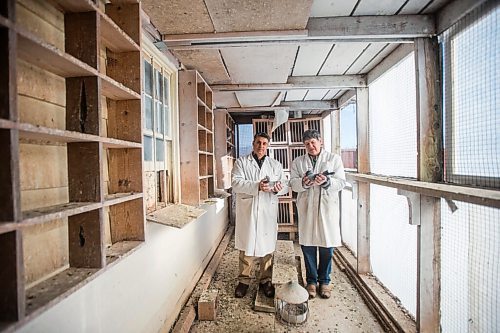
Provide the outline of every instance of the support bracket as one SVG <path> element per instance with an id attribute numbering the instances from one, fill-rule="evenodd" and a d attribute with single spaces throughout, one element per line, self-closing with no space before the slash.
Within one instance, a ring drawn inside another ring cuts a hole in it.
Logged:
<path id="1" fill-rule="evenodd" d="M 421 205 L 420 206 L 421 200 L 421 196 L 419 193 L 398 189 L 397 192 L 398 195 L 402 195 L 407 197 L 409 209 L 409 224 L 412 225 L 420 225 L 420 219 L 421 213 L 420 209 Z"/>

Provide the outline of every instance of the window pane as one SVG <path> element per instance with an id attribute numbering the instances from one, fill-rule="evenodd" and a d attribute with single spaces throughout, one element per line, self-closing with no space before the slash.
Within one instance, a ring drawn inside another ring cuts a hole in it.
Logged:
<path id="1" fill-rule="evenodd" d="M 160 102 L 156 102 L 156 131 L 160 133 L 163 133 L 164 131 L 164 111 L 163 104 Z"/>
<path id="2" fill-rule="evenodd" d="M 146 94 L 151 95 L 152 95 L 152 67 L 150 63 L 145 60 L 144 61 L 144 90 Z"/>
<path id="3" fill-rule="evenodd" d="M 164 141 L 160 139 L 156 139 L 156 161 L 164 161 Z"/>
<path id="4" fill-rule="evenodd" d="M 144 160 L 147 161 L 152 161 L 152 156 L 153 155 L 152 148 L 152 137 L 146 136 L 144 136 Z"/>
<path id="5" fill-rule="evenodd" d="M 165 77 L 164 80 L 164 104 L 167 105 L 168 105 L 169 101 L 169 77 Z"/>
<path id="6" fill-rule="evenodd" d="M 145 119 L 145 128 L 148 129 L 153 130 L 153 103 L 152 98 L 146 95 L 144 95 L 144 99 Z"/>
<path id="7" fill-rule="evenodd" d="M 166 106 L 168 105 L 164 106 L 165 128 L 165 133 L 167 136 L 171 136 L 170 121 L 170 110 L 168 106 Z"/>
<path id="8" fill-rule="evenodd" d="M 162 101 L 163 83 L 163 77 L 159 71 L 155 69 L 154 71 L 155 73 L 155 99 Z"/>

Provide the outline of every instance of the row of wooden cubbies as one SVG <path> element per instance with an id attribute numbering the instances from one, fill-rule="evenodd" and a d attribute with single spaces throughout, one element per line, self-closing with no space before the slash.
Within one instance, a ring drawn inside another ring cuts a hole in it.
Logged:
<path id="1" fill-rule="evenodd" d="M 0 154 L 0 250 L 0 331 L 14 323 L 27 320 L 49 304 L 53 304 L 78 288 L 94 276 L 145 241 L 144 202 L 142 176 L 141 47 L 140 3 L 110 3 L 100 7 L 90 0 L 53 0 L 54 5 L 64 14 L 64 46 L 58 48 L 15 21 L 16 0 L 6 0 L 0 6 Z M 234 123 L 228 112 L 213 112 L 213 93 L 197 71 L 179 71 L 179 122 L 181 146 L 181 170 L 182 188 L 195 189 L 181 193 L 181 203 L 196 206 L 214 195 L 216 187 L 228 189 L 236 150 Z M 18 101 L 19 72 L 20 62 L 42 69 L 64 81 L 64 125 L 59 126 L 35 116 Z M 65 150 L 64 157 L 67 191 L 63 198 L 45 198 L 50 204 L 25 208 L 22 184 L 28 170 L 36 170 L 38 175 L 51 173 L 51 160 L 39 165 L 21 152 L 26 144 L 41 148 L 48 144 L 62 146 Z M 25 251 L 30 245 L 24 237 L 26 230 L 50 224 L 56 220 L 63 221 L 67 231 L 66 240 L 60 246 L 66 249 L 65 263 L 30 282 L 24 277 L 33 259 L 27 260 Z M 322 129 L 319 117 L 289 121 L 273 132 L 269 155 L 281 161 L 288 175 L 292 158 L 304 153 L 300 137 L 306 128 Z M 292 192 L 280 198 L 280 232 L 295 232 Z M 268 119 L 256 119 L 253 130 L 270 132 L 272 122 Z M 196 132 L 198 140 L 192 138 Z"/>

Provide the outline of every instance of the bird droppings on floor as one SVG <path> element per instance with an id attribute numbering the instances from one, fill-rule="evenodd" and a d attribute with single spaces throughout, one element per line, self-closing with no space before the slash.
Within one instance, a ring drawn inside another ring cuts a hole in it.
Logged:
<path id="1" fill-rule="evenodd" d="M 215 321 L 201 321 L 195 320 L 189 332 L 194 333 L 231 332 L 265 333 L 270 332 L 340 332 L 344 333 L 357 332 L 384 332 L 381 327 L 345 274 L 333 262 L 332 269 L 332 295 L 330 299 L 324 299 L 317 297 L 309 301 L 310 312 L 307 321 L 300 326 L 290 327 L 283 324 L 276 319 L 274 313 L 257 312 L 252 309 L 257 289 L 257 282 L 254 278 L 245 297 L 240 299 L 234 298 L 234 290 L 237 284 L 238 266 L 238 251 L 234 247 L 234 239 L 232 239 L 225 252 L 210 284 L 209 289 L 217 289 L 219 292 L 218 307 Z M 295 243 L 295 255 L 301 255 L 300 247 Z M 254 268 L 254 277 L 257 270 Z"/>

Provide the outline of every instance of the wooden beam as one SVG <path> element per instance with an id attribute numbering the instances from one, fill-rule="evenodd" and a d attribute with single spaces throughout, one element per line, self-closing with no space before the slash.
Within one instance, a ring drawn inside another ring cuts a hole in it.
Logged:
<path id="1" fill-rule="evenodd" d="M 411 38 L 434 36 L 436 31 L 433 15 L 396 15 L 384 16 L 333 17 L 309 18 L 307 29 L 303 30 L 227 32 L 213 33 L 163 35 L 162 38 L 170 49 L 178 50 L 184 49 L 236 47 L 244 45 L 252 45 L 292 43 L 296 44 L 320 42 L 324 43 L 349 42 L 412 42 Z"/>
<path id="2" fill-rule="evenodd" d="M 307 28 L 309 32 L 308 36 L 311 38 L 317 37 L 322 38 L 344 38 L 348 39 L 365 38 L 369 37 L 374 38 L 404 38 L 427 37 L 434 35 L 436 30 L 433 16 L 429 15 L 379 15 L 375 16 L 319 17 L 309 18 Z"/>
<path id="3" fill-rule="evenodd" d="M 324 75 L 322 76 L 292 76 L 288 78 L 287 83 L 246 84 L 228 84 L 212 85 L 211 88 L 215 91 L 235 91 L 258 90 L 283 90 L 306 89 L 332 89 L 347 88 L 366 87 L 366 79 L 364 75 Z"/>
<path id="4" fill-rule="evenodd" d="M 356 97 L 356 90 L 348 90 L 338 98 L 337 103 L 339 108 L 341 108 L 343 107 L 353 99 L 357 98 Z"/>
<path id="5" fill-rule="evenodd" d="M 455 0 L 444 7 L 437 13 L 436 18 L 436 25 L 437 27 L 436 32 L 439 34 L 446 30 L 466 15 L 479 6 L 488 0 Z M 492 5 L 496 1 L 491 1 Z"/>
<path id="6" fill-rule="evenodd" d="M 435 183 L 430 183 L 421 181 L 405 179 L 397 177 L 390 177 L 356 173 L 348 173 L 346 178 L 350 181 L 366 182 L 379 185 L 416 192 L 426 196 L 461 201 L 496 208 L 500 208 L 500 191 L 447 184 Z"/>
<path id="7" fill-rule="evenodd" d="M 308 111 L 315 110 L 323 110 L 328 112 L 333 110 L 337 110 L 337 100 L 326 100 L 324 101 L 320 100 L 316 101 L 310 100 L 312 101 L 297 101 L 281 102 L 281 104 L 274 106 L 268 106 L 246 107 L 222 108 L 215 110 L 223 110 L 232 113 L 239 112 L 273 112 L 277 110 L 287 110 L 291 111 L 304 110 Z"/>

